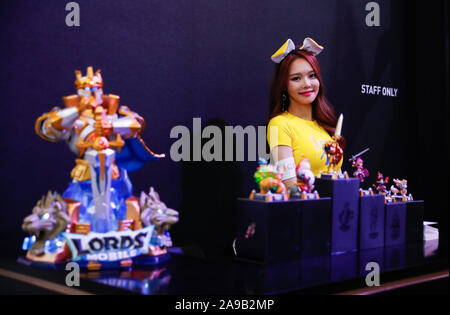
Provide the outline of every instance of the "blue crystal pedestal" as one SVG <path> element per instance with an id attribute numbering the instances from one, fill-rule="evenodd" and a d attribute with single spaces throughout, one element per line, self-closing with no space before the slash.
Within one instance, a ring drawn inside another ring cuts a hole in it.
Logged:
<path id="1" fill-rule="evenodd" d="M 79 213 L 79 223 L 90 223 L 92 232 L 105 232 L 101 230 L 101 222 L 97 222 L 95 218 L 95 208 L 90 180 L 87 181 L 79 182 L 75 181 L 70 183 L 68 187 L 61 197 L 65 198 L 69 198 L 73 200 L 81 202 Z M 126 219 L 127 208 L 126 201 L 128 198 L 132 196 L 132 185 L 128 177 L 126 170 L 122 169 L 119 179 L 112 181 L 111 188 L 111 192 L 110 209 L 112 230 L 118 230 L 118 221 Z"/>
<path id="2" fill-rule="evenodd" d="M 106 239 L 116 245 L 110 250 L 110 243 L 105 243 L 106 249 L 99 248 L 97 252 L 91 251 L 85 243 L 85 253 L 92 254 L 112 255 L 114 251 L 121 251 L 121 256 L 114 258 L 102 259 L 96 262 L 97 258 L 77 258 L 73 251 L 75 247 L 70 247 L 68 240 L 63 238 L 63 232 L 52 240 L 46 241 L 44 255 L 40 256 L 29 256 L 29 251 L 26 257 L 21 257 L 18 261 L 23 264 L 48 269 L 63 269 L 68 262 L 75 261 L 82 270 L 97 270 L 124 269 L 136 266 L 156 265 L 169 260 L 169 255 L 165 249 L 161 249 L 163 245 L 159 237 L 151 234 L 149 253 L 142 251 L 137 255 L 128 253 L 129 246 L 118 248 L 119 236 L 109 234 L 104 240 L 99 239 L 105 234 L 111 232 L 117 232 L 128 229 L 135 218 L 129 217 L 127 200 L 136 206 L 130 208 L 140 219 L 138 199 L 132 196 L 132 186 L 125 169 L 121 169 L 120 178 L 112 181 L 110 191 L 110 214 L 111 228 L 105 231 L 103 222 L 98 222 L 95 210 L 95 204 L 90 180 L 81 182 L 75 181 L 71 182 L 62 196 L 68 202 L 77 202 L 75 225 L 76 229 L 72 226 L 68 227 L 73 235 L 81 235 L 91 233 L 98 233 L 94 241 L 102 246 Z M 23 244 L 22 249 L 26 251 L 30 249 L 36 237 L 26 237 Z M 128 236 L 121 235 L 120 240 L 125 239 L 133 240 Z M 79 239 L 77 245 L 82 243 Z"/>

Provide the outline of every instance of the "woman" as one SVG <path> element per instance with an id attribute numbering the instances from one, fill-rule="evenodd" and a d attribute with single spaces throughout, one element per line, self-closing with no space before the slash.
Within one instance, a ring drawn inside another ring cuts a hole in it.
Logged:
<path id="1" fill-rule="evenodd" d="M 309 159 L 312 171 L 316 176 L 321 172 L 327 172 L 327 158 L 322 146 L 327 142 L 332 139 L 337 121 L 333 109 L 328 103 L 324 95 L 324 89 L 319 64 L 315 56 L 320 53 L 323 48 L 311 39 L 306 37 L 301 47 L 296 47 L 290 39 L 270 58 L 277 63 L 270 91 L 269 123 L 268 128 L 268 140 L 271 151 L 277 165 L 284 170 L 283 181 L 287 188 L 297 183 L 295 170 L 303 155 Z M 341 147 L 344 148 L 344 140 L 341 136 L 338 140 Z M 342 164 L 342 159 L 335 169 L 339 170 Z"/>

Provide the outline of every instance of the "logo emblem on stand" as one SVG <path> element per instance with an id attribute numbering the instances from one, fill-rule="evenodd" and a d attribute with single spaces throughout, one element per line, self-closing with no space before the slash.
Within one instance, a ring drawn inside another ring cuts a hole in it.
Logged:
<path id="1" fill-rule="evenodd" d="M 352 210 L 350 210 L 348 201 L 344 205 L 344 209 L 340 212 L 339 216 L 340 230 L 344 232 L 348 231 L 350 228 L 350 221 L 354 218 L 354 214 Z"/>
<path id="2" fill-rule="evenodd" d="M 373 207 L 370 212 L 370 231 L 369 237 L 372 239 L 376 239 L 379 235 L 380 234 L 376 231 L 377 227 L 378 215 L 377 208 L 375 207 Z"/>
<path id="3" fill-rule="evenodd" d="M 394 240 L 399 238 L 400 234 L 400 221 L 399 217 L 397 213 L 396 212 L 393 216 L 393 218 L 391 226 L 391 238 Z"/>

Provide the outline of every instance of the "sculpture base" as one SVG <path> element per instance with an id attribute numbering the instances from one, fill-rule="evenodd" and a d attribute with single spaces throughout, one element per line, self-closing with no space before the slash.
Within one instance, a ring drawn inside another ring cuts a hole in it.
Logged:
<path id="1" fill-rule="evenodd" d="M 252 192 L 249 198 L 251 200 L 256 200 L 269 202 L 278 201 L 284 201 L 288 200 L 288 198 L 286 194 L 270 193 L 265 194 L 257 193 Z"/>
<path id="2" fill-rule="evenodd" d="M 75 262 L 79 265 L 81 271 L 115 270 L 122 269 L 129 269 L 135 267 L 152 266 L 160 264 L 166 262 L 171 258 L 169 253 L 159 255 L 155 256 L 151 255 L 143 255 L 124 260 L 119 261 L 107 262 L 83 261 L 79 261 Z M 52 263 L 34 260 L 32 260 L 24 256 L 17 258 L 17 261 L 19 263 L 27 266 L 52 270 L 65 270 L 66 265 L 73 261 L 69 260 L 60 262 Z"/>

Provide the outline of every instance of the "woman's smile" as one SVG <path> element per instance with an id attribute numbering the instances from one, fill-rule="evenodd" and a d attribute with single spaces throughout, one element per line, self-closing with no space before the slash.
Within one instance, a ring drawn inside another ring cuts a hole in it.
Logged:
<path id="1" fill-rule="evenodd" d="M 300 95 L 307 97 L 313 95 L 313 92 L 315 91 L 311 90 L 307 90 L 309 91 L 301 92 L 300 91 Z"/>

